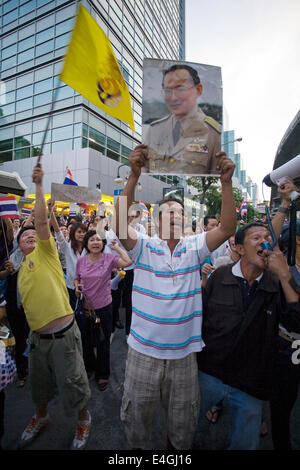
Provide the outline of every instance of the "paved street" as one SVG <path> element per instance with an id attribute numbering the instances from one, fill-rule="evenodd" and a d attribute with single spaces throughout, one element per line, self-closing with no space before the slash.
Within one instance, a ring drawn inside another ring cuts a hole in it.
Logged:
<path id="1" fill-rule="evenodd" d="M 127 348 L 124 330 L 116 330 L 116 334 L 111 347 L 111 374 L 109 386 L 104 392 L 99 392 L 93 379 L 90 380 L 92 395 L 89 407 L 92 415 L 92 430 L 87 449 L 92 450 L 129 450 L 121 423 L 119 418 L 120 406 L 123 390 L 123 386 Z M 19 389 L 13 384 L 6 389 L 5 420 L 5 433 L 2 443 L 4 449 L 12 450 L 17 449 L 19 438 L 34 411 L 30 395 L 28 383 L 23 389 Z M 68 450 L 72 441 L 76 423 L 76 418 L 66 418 L 58 396 L 49 406 L 51 422 L 27 449 L 34 450 Z M 195 437 L 194 450 L 224 450 L 228 444 L 230 425 L 230 419 L 228 408 L 225 403 L 223 412 L 219 419 L 217 425 L 211 425 L 205 419 L 200 425 Z M 152 439 L 148 446 L 148 450 L 161 450 L 165 448 L 166 437 L 162 410 L 158 409 Z M 300 450 L 300 397 L 298 393 L 298 398 L 294 408 L 291 426 L 293 437 L 293 448 Z M 265 438 L 261 439 L 261 449 L 267 450 L 273 448 L 269 433 Z M 267 419 L 269 424 L 268 410 Z M 121 319 L 124 312 L 122 310 Z"/>

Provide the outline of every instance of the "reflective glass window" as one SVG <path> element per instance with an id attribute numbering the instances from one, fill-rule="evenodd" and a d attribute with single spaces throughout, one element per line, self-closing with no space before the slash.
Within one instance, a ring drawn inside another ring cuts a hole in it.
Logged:
<path id="1" fill-rule="evenodd" d="M 72 97 L 74 93 L 73 89 L 67 86 L 66 86 L 59 88 L 56 97 L 56 99 L 59 100 L 67 98 Z"/>
<path id="2" fill-rule="evenodd" d="M 2 70 L 6 70 L 10 68 L 15 66 L 16 64 L 16 56 L 13 56 L 7 59 L 3 60 L 2 59 L 1 66 Z"/>
<path id="3" fill-rule="evenodd" d="M 16 112 L 19 112 L 32 108 L 32 97 L 22 100 L 16 102 Z"/>
<path id="4" fill-rule="evenodd" d="M 52 153 L 64 151 L 68 150 L 72 150 L 72 139 L 68 140 L 66 140 L 52 143 Z"/>
<path id="5" fill-rule="evenodd" d="M 72 30 L 74 23 L 74 18 L 71 18 L 56 25 L 56 36 L 63 34 Z"/>
<path id="6" fill-rule="evenodd" d="M 26 122 L 28 123 L 16 125 L 15 130 L 15 136 L 22 136 L 31 133 L 31 122 Z"/>
<path id="7" fill-rule="evenodd" d="M 34 107 L 43 105 L 48 104 L 51 102 L 52 98 L 52 91 L 48 92 L 47 92 L 37 95 L 34 96 Z"/>
<path id="8" fill-rule="evenodd" d="M 12 159 L 13 152 L 11 151 L 7 151 L 5 152 L 1 152 L 0 155 L 0 162 L 2 163 L 7 161 L 11 161 Z"/>
<path id="9" fill-rule="evenodd" d="M 18 51 L 21 52 L 29 48 L 34 46 L 34 36 L 19 41 L 18 47 Z"/>
<path id="10" fill-rule="evenodd" d="M 17 41 L 17 32 L 10 34 L 3 38 L 2 41 L 2 48 L 4 48 L 8 46 L 16 43 Z"/>
<path id="11" fill-rule="evenodd" d="M 15 54 L 16 54 L 17 50 L 17 45 L 15 44 L 12 45 L 6 48 L 2 49 L 2 60 L 3 60 Z"/>
<path id="12" fill-rule="evenodd" d="M 29 37 L 34 35 L 35 33 L 35 24 L 31 24 L 25 27 L 20 29 L 18 33 L 19 39 L 20 40 L 22 40 Z"/>
<path id="13" fill-rule="evenodd" d="M 46 29 L 55 24 L 55 16 L 56 15 L 52 14 L 41 19 L 36 23 L 37 31 L 38 32 L 42 31 L 42 30 Z"/>
<path id="14" fill-rule="evenodd" d="M 44 30 L 36 34 L 36 44 L 40 44 L 54 37 L 54 27 L 50 27 L 50 28 Z"/>
<path id="15" fill-rule="evenodd" d="M 51 90 L 52 88 L 52 78 L 48 78 L 48 79 L 40 81 L 35 83 L 34 88 L 34 93 L 36 94 Z"/>
<path id="16" fill-rule="evenodd" d="M 108 157 L 113 159 L 117 161 L 119 161 L 119 155 L 111 150 L 109 149 L 107 149 L 107 155 Z"/>
<path id="17" fill-rule="evenodd" d="M 89 140 L 93 142 L 99 143 L 103 145 L 105 145 L 105 135 L 95 129 L 91 128 L 90 127 L 89 134 Z"/>
<path id="18" fill-rule="evenodd" d="M 12 11 L 3 16 L 2 22 L 3 26 L 8 24 L 14 20 L 17 19 L 17 9 L 16 9 Z"/>
<path id="19" fill-rule="evenodd" d="M 46 42 L 36 47 L 36 56 L 39 56 L 47 53 L 51 51 L 53 51 L 54 45 L 54 41 L 53 39 L 51 40 Z"/>
<path id="20" fill-rule="evenodd" d="M 15 138 L 15 148 L 18 148 L 30 146 L 31 142 L 31 134 L 27 135 L 18 137 Z"/>
<path id="21" fill-rule="evenodd" d="M 6 13 L 10 11 L 14 8 L 18 6 L 18 2 L 15 0 L 11 0 L 7 2 L 3 5 L 3 13 Z"/>
<path id="22" fill-rule="evenodd" d="M 81 136 L 81 129 L 82 127 L 80 123 L 76 123 L 78 124 L 74 124 L 73 131 L 73 135 L 74 137 L 78 137 Z"/>
<path id="23" fill-rule="evenodd" d="M 16 160 L 26 158 L 30 158 L 30 147 L 26 147 L 26 148 L 15 150 L 14 155 L 14 160 Z"/>
<path id="24" fill-rule="evenodd" d="M 107 140 L 107 147 L 110 149 L 115 151 L 119 153 L 120 151 L 120 143 L 119 143 L 112 139 L 108 137 Z"/>
<path id="25" fill-rule="evenodd" d="M 0 143 L 0 152 L 4 150 L 8 150 L 13 148 L 13 139 L 4 139 L 6 140 L 1 140 Z"/>
<path id="26" fill-rule="evenodd" d="M 59 127 L 73 123 L 73 115 L 72 111 L 68 112 L 53 115 L 52 120 L 52 124 L 53 128 L 55 127 Z"/>
<path id="27" fill-rule="evenodd" d="M 58 128 L 53 129 L 52 132 L 52 140 L 55 141 L 62 140 L 67 138 L 71 138 L 73 135 L 73 126 L 71 125 L 67 126 L 65 126 Z"/>
<path id="28" fill-rule="evenodd" d="M 33 10 L 35 7 L 36 1 L 34 0 L 30 0 L 30 1 L 23 5 L 19 8 L 19 15 L 21 16 L 26 14 Z"/>
<path id="29" fill-rule="evenodd" d="M 69 18 L 76 15 L 76 4 L 74 4 L 70 6 L 62 9 L 57 12 L 56 15 L 56 23 L 62 22 L 63 21 L 67 18 Z"/>
<path id="30" fill-rule="evenodd" d="M 71 35 L 71 33 L 67 33 L 55 39 L 55 49 L 57 49 L 61 47 L 67 46 L 70 41 Z"/>
<path id="31" fill-rule="evenodd" d="M 49 78 L 51 75 L 52 77 L 52 72 L 53 68 L 51 64 L 50 66 L 39 68 L 39 69 L 35 71 L 35 81 L 38 81 Z"/>
<path id="32" fill-rule="evenodd" d="M 19 54 L 18 55 L 18 64 L 20 64 L 30 60 L 34 58 L 34 50 L 33 48 Z"/>
<path id="33" fill-rule="evenodd" d="M 7 116 L 13 114 L 15 111 L 15 103 L 11 103 L 13 104 L 7 104 L 0 107 L 2 108 L 0 108 L 3 114 L 3 116 Z"/>
<path id="34" fill-rule="evenodd" d="M 7 104 L 12 103 L 15 99 L 15 93 L 13 90 L 12 92 L 8 92 L 1 96 L 1 100 L 0 103 L 4 105 Z"/>
<path id="35" fill-rule="evenodd" d="M 30 96 L 33 94 L 33 85 L 28 85 L 28 86 L 21 88 L 20 87 L 17 91 L 17 100 L 29 97 Z"/>
<path id="36" fill-rule="evenodd" d="M 84 137 L 88 137 L 88 126 L 85 124 L 83 124 L 82 129 L 83 135 Z"/>
<path id="37" fill-rule="evenodd" d="M 36 3 L 37 8 L 42 6 L 50 2 L 52 0 L 36 0 L 37 4 Z"/>
<path id="38" fill-rule="evenodd" d="M 42 118 L 44 119 L 38 119 L 33 121 L 33 132 L 37 132 L 42 131 L 46 128 L 47 122 L 47 118 Z"/>

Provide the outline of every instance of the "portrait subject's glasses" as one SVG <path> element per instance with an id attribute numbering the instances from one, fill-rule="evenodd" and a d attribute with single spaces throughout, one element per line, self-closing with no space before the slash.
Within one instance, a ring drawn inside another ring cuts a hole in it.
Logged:
<path id="1" fill-rule="evenodd" d="M 176 97 L 184 95 L 188 90 L 189 90 L 195 87 L 191 86 L 192 87 L 179 86 L 175 88 L 163 88 L 162 91 L 163 95 L 167 97 L 170 97 L 173 92 Z"/>

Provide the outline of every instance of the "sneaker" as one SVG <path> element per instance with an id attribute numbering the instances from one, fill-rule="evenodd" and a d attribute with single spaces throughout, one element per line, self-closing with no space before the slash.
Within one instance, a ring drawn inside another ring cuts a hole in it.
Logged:
<path id="1" fill-rule="evenodd" d="M 88 411 L 89 417 L 89 421 L 78 421 L 77 425 L 76 432 L 74 439 L 72 443 L 71 450 L 83 450 L 85 447 L 87 443 L 91 429 L 91 416 L 89 412 Z"/>
<path id="2" fill-rule="evenodd" d="M 20 443 L 20 447 L 23 447 L 32 442 L 36 436 L 40 433 L 43 428 L 50 422 L 50 418 L 48 414 L 43 418 L 37 418 L 35 414 L 31 419 L 30 422 L 24 431 L 21 437 Z"/>

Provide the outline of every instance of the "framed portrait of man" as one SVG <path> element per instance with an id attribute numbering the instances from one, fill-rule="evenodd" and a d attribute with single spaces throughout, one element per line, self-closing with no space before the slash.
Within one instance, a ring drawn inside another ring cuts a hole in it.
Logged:
<path id="1" fill-rule="evenodd" d="M 222 88 L 221 67 L 187 62 L 156 59 L 144 59 L 143 70 L 143 95 L 142 118 L 143 125 L 142 140 L 148 147 L 148 159 L 143 171 L 154 174 L 197 175 L 204 175 L 219 176 L 217 168 L 218 160 L 216 155 L 221 149 L 222 115 Z"/>

